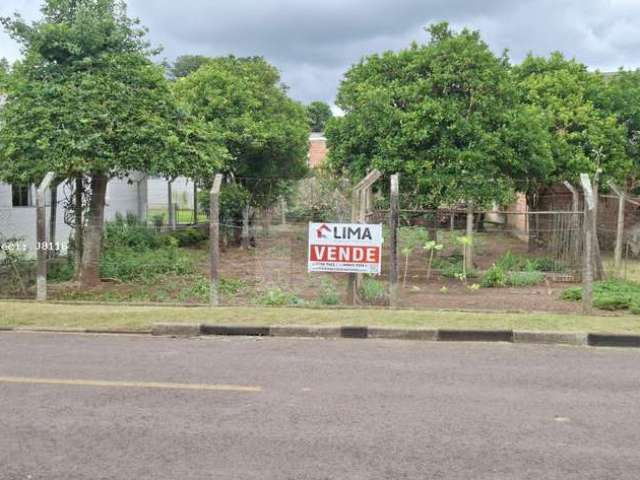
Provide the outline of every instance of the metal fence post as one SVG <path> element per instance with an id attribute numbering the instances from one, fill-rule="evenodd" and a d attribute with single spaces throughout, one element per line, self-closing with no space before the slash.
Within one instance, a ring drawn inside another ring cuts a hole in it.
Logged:
<path id="1" fill-rule="evenodd" d="M 210 194 L 210 306 L 214 307 L 219 305 L 219 265 L 220 261 L 219 242 L 219 197 L 222 181 L 222 174 L 217 174 L 214 179 L 213 185 Z"/>
<path id="2" fill-rule="evenodd" d="M 172 199 L 173 195 L 172 194 L 172 186 L 174 179 L 170 179 L 167 184 L 168 202 L 168 221 L 169 227 L 171 231 L 176 231 L 176 213 L 175 206 Z"/>
<path id="3" fill-rule="evenodd" d="M 36 203 L 36 213 L 37 263 L 36 301 L 43 302 L 47 300 L 47 265 L 48 251 L 46 221 L 46 193 L 50 186 L 55 176 L 54 172 L 48 172 L 37 190 Z"/>
<path id="4" fill-rule="evenodd" d="M 591 181 L 588 174 L 581 174 L 580 178 L 584 193 L 585 200 L 584 219 L 584 232 L 585 236 L 584 253 L 583 288 L 582 303 L 583 301 L 583 313 L 590 316 L 593 312 L 593 268 L 594 214 L 595 209 L 594 194 L 592 187 Z"/>

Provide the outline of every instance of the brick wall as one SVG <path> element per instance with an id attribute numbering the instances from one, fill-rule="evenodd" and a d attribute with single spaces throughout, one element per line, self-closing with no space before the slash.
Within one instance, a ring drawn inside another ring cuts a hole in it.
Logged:
<path id="1" fill-rule="evenodd" d="M 324 162 L 328 154 L 328 150 L 326 144 L 326 139 L 322 138 L 312 138 L 310 141 L 310 146 L 308 158 L 308 163 L 310 168 L 317 168 L 321 166 Z"/>

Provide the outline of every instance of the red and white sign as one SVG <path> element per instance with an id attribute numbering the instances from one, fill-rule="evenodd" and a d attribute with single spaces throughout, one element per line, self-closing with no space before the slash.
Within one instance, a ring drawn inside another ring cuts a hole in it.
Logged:
<path id="1" fill-rule="evenodd" d="M 381 274 L 382 238 L 382 225 L 309 223 L 309 239 L 308 272 L 328 272 L 351 273 Z"/>

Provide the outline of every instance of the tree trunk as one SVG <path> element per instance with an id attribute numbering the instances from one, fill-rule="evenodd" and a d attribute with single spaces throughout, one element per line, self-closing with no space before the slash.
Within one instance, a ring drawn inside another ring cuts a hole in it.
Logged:
<path id="1" fill-rule="evenodd" d="M 74 202 L 74 222 L 75 226 L 74 239 L 75 256 L 74 263 L 74 275 L 76 280 L 78 280 L 80 276 L 82 256 L 83 246 L 83 233 L 84 229 L 83 220 L 83 176 L 78 176 L 75 181 Z"/>
<path id="2" fill-rule="evenodd" d="M 80 282 L 82 287 L 89 288 L 97 286 L 100 282 L 99 269 L 102 251 L 102 247 L 106 190 L 108 179 L 105 175 L 94 175 L 91 179 L 91 196 L 88 214 L 86 230 L 83 237 L 83 251 L 80 275 Z"/>

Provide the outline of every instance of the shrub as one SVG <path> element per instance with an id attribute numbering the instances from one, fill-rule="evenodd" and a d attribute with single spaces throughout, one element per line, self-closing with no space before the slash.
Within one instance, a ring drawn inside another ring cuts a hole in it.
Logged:
<path id="1" fill-rule="evenodd" d="M 332 281 L 326 279 L 322 281 L 319 294 L 318 301 L 321 305 L 336 305 L 340 304 L 341 299 L 337 289 L 335 285 Z"/>
<path id="2" fill-rule="evenodd" d="M 539 285 L 544 282 L 545 276 L 543 272 L 537 271 L 524 271 L 522 272 L 510 272 L 508 275 L 508 279 L 507 281 L 510 286 L 517 287 L 523 287 Z"/>
<path id="3" fill-rule="evenodd" d="M 463 261 L 461 261 L 454 263 L 440 263 L 440 274 L 446 278 L 459 279 L 465 276 L 465 271 Z M 466 278 L 478 278 L 478 273 L 474 270 L 466 270 Z"/>
<path id="4" fill-rule="evenodd" d="M 197 245 L 207 239 L 208 237 L 204 230 L 191 227 L 183 230 L 176 231 L 169 236 L 176 238 L 178 246 L 183 247 L 188 247 Z"/>
<path id="5" fill-rule="evenodd" d="M 595 282 L 593 290 L 594 307 L 605 310 L 625 310 L 629 309 L 633 312 L 640 312 L 640 284 L 635 282 L 619 280 L 608 280 L 610 281 Z M 574 287 L 564 291 L 562 295 L 562 299 L 567 300 L 578 301 L 582 299 L 582 288 Z"/>
<path id="6" fill-rule="evenodd" d="M 238 279 L 231 279 L 221 278 L 219 284 L 219 292 L 223 295 L 227 295 L 229 296 L 236 295 L 242 290 L 248 286 L 245 281 Z"/>
<path id="7" fill-rule="evenodd" d="M 530 260 L 533 270 L 541 271 L 542 272 L 561 273 L 566 271 L 566 267 L 559 262 L 551 258 L 547 257 L 541 257 Z"/>
<path id="8" fill-rule="evenodd" d="M 165 215 L 161 213 L 162 214 L 156 214 L 151 217 L 152 224 L 153 224 L 155 228 L 159 231 L 162 227 L 164 224 L 165 219 Z"/>
<path id="9" fill-rule="evenodd" d="M 502 267 L 496 263 L 487 271 L 482 279 L 481 284 L 482 287 L 487 288 L 506 287 L 508 280 L 508 275 Z"/>
<path id="10" fill-rule="evenodd" d="M 189 257 L 174 247 L 166 247 L 150 250 L 138 251 L 132 248 L 110 248 L 104 252 L 101 264 L 101 274 L 103 278 L 111 278 L 125 282 L 129 282 L 138 280 L 153 281 L 160 275 L 171 274 L 181 275 L 193 273 L 194 269 L 193 263 Z"/>
<path id="11" fill-rule="evenodd" d="M 108 222 L 105 226 L 104 246 L 105 250 L 122 247 L 133 249 L 139 251 L 158 248 L 162 245 L 162 241 L 158 233 L 141 222 L 133 215 L 129 214 L 125 217 L 118 213 L 113 222 Z"/>
<path id="12" fill-rule="evenodd" d="M 361 297 L 366 301 L 370 303 L 383 303 L 387 301 L 388 297 L 386 288 L 384 284 L 374 279 L 370 278 L 365 278 L 361 284 L 360 293 Z"/>
<path id="13" fill-rule="evenodd" d="M 300 305 L 304 303 L 304 301 L 292 292 L 286 291 L 277 287 L 268 290 L 259 297 L 258 304 L 266 306 L 289 306 Z"/>
<path id="14" fill-rule="evenodd" d="M 49 263 L 48 268 L 47 275 L 48 281 L 54 283 L 67 282 L 72 280 L 74 276 L 75 271 L 72 257 L 68 257 L 65 259 L 61 259 L 58 261 L 53 261 Z"/>
<path id="15" fill-rule="evenodd" d="M 618 310 L 625 310 L 630 308 L 630 300 L 627 298 L 611 295 L 606 295 L 604 296 L 598 296 L 594 298 L 593 305 L 597 308 L 603 310 L 615 311 Z"/>
<path id="16" fill-rule="evenodd" d="M 514 254 L 510 251 L 508 251 L 500 258 L 494 264 L 505 272 L 516 271 L 522 270 L 524 266 L 524 259 Z"/>
<path id="17" fill-rule="evenodd" d="M 496 265 L 499 265 L 504 271 L 511 272 L 530 272 L 535 271 L 560 273 L 566 271 L 566 268 L 559 262 L 549 257 L 528 258 L 523 256 L 516 255 L 509 251 L 496 261 Z"/>
<path id="18" fill-rule="evenodd" d="M 579 287 L 572 287 L 564 290 L 561 295 L 561 299 L 569 301 L 582 301 L 582 295 L 583 289 Z"/>

